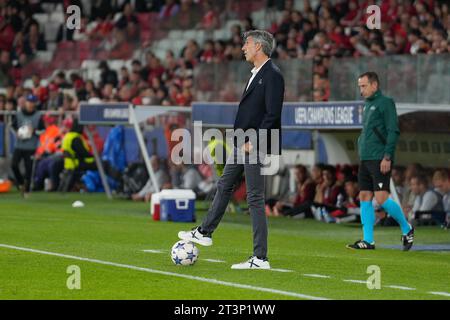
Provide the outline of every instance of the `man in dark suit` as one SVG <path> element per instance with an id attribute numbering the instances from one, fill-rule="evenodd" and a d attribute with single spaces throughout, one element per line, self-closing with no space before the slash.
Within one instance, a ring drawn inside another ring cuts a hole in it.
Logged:
<path id="1" fill-rule="evenodd" d="M 244 171 L 246 177 L 247 197 L 253 228 L 253 255 L 245 262 L 232 265 L 231 269 L 271 269 L 267 256 L 267 239 L 268 231 L 264 205 L 264 193 L 265 175 L 263 164 L 267 162 L 268 156 L 279 156 L 281 152 L 281 114 L 284 96 L 284 79 L 279 69 L 270 59 L 274 44 L 273 36 L 268 32 L 260 30 L 252 30 L 244 34 L 245 43 L 242 48 L 247 61 L 253 64 L 252 75 L 247 84 L 240 103 L 234 126 L 234 149 L 231 156 L 227 160 L 223 174 L 217 184 L 217 190 L 213 202 L 207 215 L 201 225 L 190 231 L 181 231 L 178 235 L 181 239 L 207 246 L 213 245 L 211 235 L 217 227 L 224 213 L 232 195 L 234 185 Z"/>

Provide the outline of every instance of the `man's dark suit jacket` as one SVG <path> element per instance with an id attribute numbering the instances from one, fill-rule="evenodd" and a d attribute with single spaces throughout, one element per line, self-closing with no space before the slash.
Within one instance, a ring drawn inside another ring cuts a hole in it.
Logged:
<path id="1" fill-rule="evenodd" d="M 234 125 L 234 130 L 241 129 L 246 130 L 255 129 L 258 133 L 260 129 L 267 129 L 267 154 L 281 155 L 281 115 L 284 96 L 284 79 L 278 67 L 274 64 L 272 60 L 268 60 L 261 68 L 252 81 L 248 89 L 244 92 L 240 102 Z M 279 129 L 279 142 L 278 146 L 271 147 L 271 129 Z M 258 140 L 258 145 L 265 142 Z"/>

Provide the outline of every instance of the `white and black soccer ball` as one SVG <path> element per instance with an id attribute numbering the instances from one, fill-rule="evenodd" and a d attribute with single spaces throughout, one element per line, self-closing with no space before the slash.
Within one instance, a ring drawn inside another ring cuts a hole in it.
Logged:
<path id="1" fill-rule="evenodd" d="M 31 138 L 32 134 L 32 131 L 30 126 L 28 125 L 24 125 L 19 128 L 17 132 L 18 138 L 23 140 Z"/>
<path id="2" fill-rule="evenodd" d="M 197 261 L 199 253 L 198 249 L 193 242 L 185 241 L 181 240 L 181 241 L 176 242 L 173 246 L 171 250 L 171 258 L 175 265 L 184 265 L 182 266 L 193 265 Z"/>

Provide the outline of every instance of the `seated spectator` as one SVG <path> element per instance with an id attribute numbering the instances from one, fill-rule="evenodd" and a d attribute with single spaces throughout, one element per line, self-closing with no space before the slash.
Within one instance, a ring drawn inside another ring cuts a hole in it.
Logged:
<path id="1" fill-rule="evenodd" d="M 341 207 L 345 198 L 345 194 L 343 188 L 336 183 L 335 169 L 331 166 L 325 166 L 322 173 L 323 180 L 321 184 L 316 185 L 316 190 L 314 199 L 314 203 L 311 210 L 316 220 L 328 222 L 333 222 L 331 217 L 329 217 L 329 213 Z"/>
<path id="2" fill-rule="evenodd" d="M 405 180 L 404 191 L 402 199 L 402 208 L 404 213 L 410 212 L 414 204 L 416 196 L 412 191 L 411 188 L 411 179 L 413 176 L 417 176 L 424 173 L 424 169 L 421 164 L 415 163 L 414 163 L 407 166 L 405 172 Z M 408 218 L 411 219 L 411 217 Z"/>
<path id="3" fill-rule="evenodd" d="M 28 33 L 25 38 L 24 47 L 24 52 L 29 56 L 36 54 L 37 51 L 45 51 L 47 50 L 47 46 L 43 33 L 40 32 L 39 26 L 40 25 L 36 22 L 30 25 Z"/>
<path id="4" fill-rule="evenodd" d="M 170 18 L 175 16 L 178 12 L 180 8 L 180 7 L 176 2 L 175 0 L 166 0 L 166 2 L 161 8 L 159 14 L 159 18 L 162 20 L 169 20 Z"/>
<path id="5" fill-rule="evenodd" d="M 416 198 L 413 206 L 411 210 L 411 215 L 413 222 L 420 224 L 424 223 L 426 224 L 431 223 L 440 225 L 445 223 L 445 216 L 443 202 L 443 196 L 438 192 L 429 186 L 427 177 L 424 175 L 418 175 L 411 178 L 411 192 L 416 195 Z"/>
<path id="6" fill-rule="evenodd" d="M 46 101 L 44 109 L 47 110 L 57 110 L 63 105 L 63 101 L 64 97 L 62 93 L 59 92 L 59 89 L 57 85 L 53 83 L 50 83 L 48 87 L 49 96 L 47 101 Z"/>
<path id="7" fill-rule="evenodd" d="M 393 166 L 391 174 L 395 189 L 399 198 L 400 202 L 402 202 L 405 191 L 405 179 L 404 175 L 405 171 L 404 167 L 398 166 Z"/>
<path id="8" fill-rule="evenodd" d="M 440 169 L 441 170 L 436 170 L 433 176 L 433 185 L 435 190 L 442 195 L 443 199 L 443 204 L 444 210 L 446 214 L 446 227 L 449 228 L 450 226 L 450 176 L 448 170 Z"/>
<path id="9" fill-rule="evenodd" d="M 61 71 L 59 71 L 55 76 L 53 83 L 59 87 L 57 88 L 63 89 L 67 89 L 71 88 L 70 84 L 67 81 L 65 72 Z"/>
<path id="10" fill-rule="evenodd" d="M 86 31 L 90 40 L 101 40 L 109 36 L 114 29 L 114 24 L 112 20 L 112 14 L 108 14 L 104 16 L 99 16 L 93 21 L 88 24 L 86 28 Z"/>
<path id="11" fill-rule="evenodd" d="M 100 76 L 101 82 L 100 86 L 102 87 L 106 84 L 112 84 L 113 87 L 117 87 L 118 83 L 118 77 L 116 71 L 110 69 L 108 64 L 107 61 L 101 61 L 98 66 L 101 71 L 101 75 Z"/>
<path id="12" fill-rule="evenodd" d="M 37 97 L 38 97 L 39 102 L 38 109 L 42 109 L 42 107 L 45 102 L 48 98 L 48 89 L 44 86 L 42 84 L 42 80 L 39 74 L 33 74 L 31 80 L 32 78 L 32 93 Z"/>
<path id="13" fill-rule="evenodd" d="M 138 38 L 139 34 L 137 26 L 138 26 L 138 20 L 137 16 L 133 13 L 133 6 L 128 2 L 126 2 L 123 8 L 122 14 L 118 20 L 115 25 L 118 29 L 123 30 L 126 34 L 128 39 L 135 40 Z"/>
<path id="14" fill-rule="evenodd" d="M 161 77 L 164 73 L 165 70 L 160 61 L 152 52 L 148 52 L 146 56 L 147 60 L 147 62 L 146 66 L 142 68 L 141 72 L 142 74 L 142 78 L 146 81 L 151 85 L 153 85 L 153 80 L 156 78 L 161 79 Z"/>
<path id="15" fill-rule="evenodd" d="M 67 27 L 66 21 L 68 21 L 69 16 L 65 11 L 64 16 L 64 20 L 60 25 L 58 29 L 57 37 L 56 38 L 56 42 L 59 43 L 65 41 L 73 41 L 73 35 L 75 30 Z"/>
<path id="16" fill-rule="evenodd" d="M 336 219 L 336 223 L 341 223 L 346 222 L 355 221 L 359 220 L 360 212 L 359 188 L 357 178 L 356 176 L 347 177 L 344 183 L 345 197 L 341 207 L 331 213 L 331 216 Z"/>
<path id="17" fill-rule="evenodd" d="M 176 14 L 169 19 L 165 18 L 166 21 L 169 22 L 170 27 L 174 28 L 183 29 L 189 29 L 194 28 L 200 19 L 201 15 L 201 11 L 198 4 L 192 0 L 182 0 L 179 9 Z M 173 1 L 168 1 L 171 2 Z"/>
<path id="18" fill-rule="evenodd" d="M 117 29 L 116 30 L 113 35 L 112 48 L 104 50 L 109 54 L 109 59 L 126 60 L 131 58 L 133 51 L 133 49 L 127 37 L 127 32 L 123 30 Z"/>
<path id="19" fill-rule="evenodd" d="M 203 179 L 201 175 L 197 169 L 195 165 L 182 165 L 182 169 L 181 186 L 182 189 L 191 189 L 195 191 L 200 183 L 204 180 Z"/>
<path id="20" fill-rule="evenodd" d="M 204 47 L 201 51 L 199 55 L 199 58 L 200 62 L 209 63 L 213 62 L 213 59 L 215 55 L 214 46 L 214 41 L 210 40 L 207 40 L 204 45 Z"/>
<path id="21" fill-rule="evenodd" d="M 56 161 L 63 158 L 61 148 L 62 136 L 69 131 L 62 128 L 60 129 L 56 124 L 56 117 L 45 115 L 43 118 L 46 129 L 39 139 L 40 140 L 39 145 L 35 153 L 35 157 L 38 162 L 36 167 L 36 171 L 34 179 L 34 190 L 40 190 L 44 189 L 44 183 L 47 178 L 49 182 L 45 191 L 53 191 L 55 184 L 53 183 L 55 179 L 49 179 L 51 177 L 52 166 L 54 166 Z"/>
<path id="22" fill-rule="evenodd" d="M 208 30 L 214 29 L 218 27 L 219 25 L 219 20 L 216 12 L 211 2 L 212 1 L 207 0 L 203 2 L 203 11 L 202 13 L 203 15 L 199 24 L 198 27 L 201 28 Z"/>
<path id="23" fill-rule="evenodd" d="M 296 190 L 295 194 L 291 196 L 288 202 L 282 201 L 277 201 L 273 207 L 273 215 L 276 216 L 284 215 L 285 216 L 293 216 L 297 218 L 311 217 L 311 213 L 310 209 L 314 199 L 315 193 L 315 184 L 308 174 L 306 167 L 302 165 L 297 165 L 294 170 L 294 173 L 296 185 Z"/>
<path id="24" fill-rule="evenodd" d="M 170 182 L 169 177 L 161 165 L 160 160 L 156 155 L 153 155 L 150 160 L 151 162 L 152 168 L 154 172 L 156 181 L 160 190 L 168 187 L 168 185 Z M 149 179 L 143 188 L 139 192 L 134 194 L 131 196 L 132 200 L 137 201 L 141 201 L 150 202 L 152 194 L 156 192 L 156 188 L 154 186 L 151 178 L 149 176 Z"/>

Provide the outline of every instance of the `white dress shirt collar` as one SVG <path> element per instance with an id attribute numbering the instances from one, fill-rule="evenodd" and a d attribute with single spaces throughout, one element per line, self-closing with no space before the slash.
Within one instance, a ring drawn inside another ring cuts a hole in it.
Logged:
<path id="1" fill-rule="evenodd" d="M 252 75 L 247 85 L 246 89 L 247 91 L 249 87 L 256 75 L 264 65 L 265 64 L 271 59 L 269 58 L 263 63 L 262 64 L 262 65 L 257 68 L 255 66 L 251 71 Z"/>

